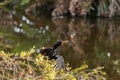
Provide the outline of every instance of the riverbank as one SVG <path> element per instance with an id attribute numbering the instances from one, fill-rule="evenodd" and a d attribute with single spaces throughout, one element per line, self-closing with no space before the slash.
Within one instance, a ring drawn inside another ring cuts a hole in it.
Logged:
<path id="1" fill-rule="evenodd" d="M 3 0 L 5 1 L 1 1 L 0 6 L 2 7 L 4 6 L 8 8 L 15 9 L 20 9 L 24 10 L 26 14 L 30 14 L 31 13 L 35 15 L 45 10 L 47 12 L 45 13 L 50 13 L 53 17 L 60 16 L 66 15 L 65 16 L 69 15 L 73 17 L 78 16 L 84 16 L 101 17 L 116 17 L 120 16 L 120 1 L 118 0 L 110 1 L 112 0 L 104 0 L 106 1 L 102 0 L 66 0 L 68 1 L 64 0 L 36 0 L 9 0 L 11 1 Z"/>

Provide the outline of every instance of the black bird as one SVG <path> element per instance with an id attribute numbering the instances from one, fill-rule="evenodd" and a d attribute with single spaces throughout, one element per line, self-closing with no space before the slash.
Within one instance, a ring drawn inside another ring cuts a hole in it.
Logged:
<path id="1" fill-rule="evenodd" d="M 56 60 L 56 64 L 54 68 L 59 70 L 62 69 L 66 70 L 64 60 L 62 56 L 60 55 L 58 51 L 55 50 L 61 45 L 63 45 L 69 42 L 67 40 L 65 41 L 60 40 L 56 42 L 53 46 L 53 48 L 37 49 L 37 53 L 39 53 L 45 56 L 49 56 L 48 57 L 50 60 L 55 59 Z"/>

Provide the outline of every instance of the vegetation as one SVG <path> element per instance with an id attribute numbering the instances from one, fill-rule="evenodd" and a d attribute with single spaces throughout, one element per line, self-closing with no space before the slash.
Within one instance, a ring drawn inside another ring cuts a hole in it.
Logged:
<path id="1" fill-rule="evenodd" d="M 111 17 L 115 16 L 120 15 L 120 1 L 118 0 L 101 0 L 99 1 L 98 12 L 98 16 L 106 16 L 104 17 L 108 16 L 106 17 Z"/>
<path id="2" fill-rule="evenodd" d="M 90 70 L 88 70 L 88 66 L 87 65 L 83 65 L 79 68 L 72 70 L 68 65 L 67 67 L 67 71 L 59 70 L 61 71 L 54 70 L 54 66 L 55 62 L 53 59 L 52 61 L 48 60 L 48 58 L 39 54 L 39 55 L 34 54 L 34 50 L 33 48 L 28 51 L 22 51 L 22 52 L 18 54 L 19 53 L 13 54 L 14 53 L 9 54 L 4 52 L 5 51 L 0 51 L 0 79 L 2 80 L 15 79 L 24 80 L 22 79 L 27 80 L 36 80 L 40 79 L 51 80 L 55 79 L 70 80 L 70 79 L 73 80 L 77 80 L 77 79 L 81 80 L 85 79 L 86 80 L 92 80 L 90 79 L 97 80 L 105 80 L 105 73 L 102 71 L 103 67 L 98 67 L 94 69 Z"/>
<path id="3" fill-rule="evenodd" d="M 11 7 L 16 8 L 20 7 L 19 8 L 22 6 L 25 6 L 26 8 L 26 14 L 28 14 L 30 12 L 35 12 L 35 14 L 39 12 L 41 11 L 39 10 L 43 10 L 45 9 L 49 11 L 47 12 L 51 11 L 51 15 L 54 16 L 64 15 L 68 13 L 70 13 L 71 16 L 85 16 L 91 14 L 89 15 L 104 17 L 112 17 L 119 16 L 120 14 L 120 1 L 118 0 L 76 0 L 78 1 L 74 0 L 56 0 L 58 1 L 54 0 L 43 0 L 45 1 L 41 0 L 5 0 L 0 2 L 0 7 L 4 6 Z M 94 13 L 95 11 L 95 15 Z"/>
<path id="4" fill-rule="evenodd" d="M 20 5 L 24 5 L 28 3 L 29 3 L 30 0 L 16 0 L 18 1 L 14 0 L 4 0 L 4 1 L 0 3 L 0 6 L 4 6 L 9 4 Z"/>

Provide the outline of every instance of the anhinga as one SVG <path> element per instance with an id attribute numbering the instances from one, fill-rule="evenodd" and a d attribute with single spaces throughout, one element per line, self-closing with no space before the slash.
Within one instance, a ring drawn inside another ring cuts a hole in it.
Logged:
<path id="1" fill-rule="evenodd" d="M 55 50 L 61 45 L 63 45 L 69 42 L 67 40 L 65 41 L 60 40 L 58 41 L 54 44 L 53 48 L 51 48 L 39 49 L 38 48 L 37 53 L 40 53 L 46 56 L 48 56 L 48 57 L 50 60 L 55 59 L 56 61 L 56 66 L 55 64 L 54 68 L 59 70 L 62 69 L 66 70 L 64 61 L 63 57 L 59 54 L 60 53 Z"/>

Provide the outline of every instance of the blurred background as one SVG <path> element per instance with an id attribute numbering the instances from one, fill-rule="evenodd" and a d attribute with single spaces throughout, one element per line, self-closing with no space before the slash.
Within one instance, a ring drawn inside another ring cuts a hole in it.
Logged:
<path id="1" fill-rule="evenodd" d="M 65 60 L 65 63 L 69 63 L 72 68 L 76 68 L 83 64 L 88 64 L 89 68 L 94 68 L 98 66 L 103 66 L 107 74 L 107 79 L 110 80 L 120 80 L 120 17 L 114 18 L 116 16 L 117 12 L 116 11 L 113 15 L 112 11 L 107 15 L 103 14 L 104 10 L 100 14 L 99 10 L 95 10 L 99 6 L 95 7 L 94 7 L 97 2 L 90 2 L 88 3 L 93 5 L 94 9 L 94 11 L 90 10 L 89 15 L 85 14 L 88 12 L 86 11 L 85 13 L 83 8 L 83 12 L 79 13 L 73 11 L 73 14 L 71 11 L 63 13 L 60 13 L 65 11 L 63 10 L 58 13 L 56 5 L 61 3 L 59 2 L 64 0 L 57 1 L 53 7 L 53 1 L 56 2 L 53 0 L 44 0 L 46 1 L 38 0 L 32 0 L 34 1 L 26 0 L 0 0 L 0 50 L 2 50 L 6 52 L 17 53 L 28 50 L 34 46 L 36 46 L 36 48 L 48 47 L 52 47 L 57 40 L 69 40 L 69 41 L 68 45 L 62 46 L 58 48 L 58 50 Z M 71 6 L 73 1 L 73 4 L 75 0 L 71 0 Z M 67 6 L 67 1 L 66 4 L 62 4 Z M 81 17 L 81 15 L 84 11 L 84 13 Z M 98 15 L 92 15 L 93 13 Z M 80 16 L 76 16 L 76 15 L 80 15 Z M 106 14 L 108 13 L 107 11 Z"/>

